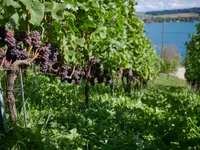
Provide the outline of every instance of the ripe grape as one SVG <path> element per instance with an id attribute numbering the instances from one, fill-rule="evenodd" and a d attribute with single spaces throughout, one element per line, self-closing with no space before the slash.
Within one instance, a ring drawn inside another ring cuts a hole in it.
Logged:
<path id="1" fill-rule="evenodd" d="M 93 77 L 91 77 L 90 80 L 91 85 L 95 85 L 95 78 Z"/>
<path id="2" fill-rule="evenodd" d="M 47 73 L 48 68 L 51 66 L 52 66 L 52 63 L 53 62 L 49 61 L 49 57 L 51 53 L 51 52 L 50 48 L 48 44 L 44 44 L 46 45 L 42 45 L 44 46 L 40 48 L 40 58 L 39 56 L 40 64 L 40 71 L 43 73 Z"/>
<path id="3" fill-rule="evenodd" d="M 123 73 L 123 69 L 122 68 L 118 68 L 117 71 L 117 75 L 118 77 L 122 75 Z"/>
<path id="4" fill-rule="evenodd" d="M 7 46 L 11 47 L 15 47 L 16 45 L 16 39 L 14 37 L 13 33 L 9 30 L 4 27 L 0 27 L 0 36 L 5 43 L 7 44 Z"/>
<path id="5" fill-rule="evenodd" d="M 90 64 L 92 65 L 96 64 L 100 62 L 100 60 L 96 58 L 92 58 L 91 60 L 90 58 Z"/>
<path id="6" fill-rule="evenodd" d="M 100 63 L 95 63 L 97 64 L 93 64 L 91 67 L 91 74 L 96 77 L 101 73 L 101 67 Z"/>
<path id="7" fill-rule="evenodd" d="M 26 51 L 21 51 L 19 56 L 18 59 L 19 60 L 24 60 L 28 58 L 29 58 L 29 53 Z"/>
<path id="8" fill-rule="evenodd" d="M 28 52 L 24 51 L 23 51 L 21 47 L 17 45 L 18 46 L 12 47 L 8 46 L 8 48 L 6 54 L 6 58 L 10 61 L 11 60 L 13 62 L 17 60 L 23 60 L 28 58 L 29 56 Z"/>
<path id="9" fill-rule="evenodd" d="M 65 79 L 68 75 L 68 67 L 69 69 L 68 65 L 64 64 L 66 65 L 62 65 L 60 69 L 59 75 L 61 79 Z"/>
<path id="10" fill-rule="evenodd" d="M 40 33 L 37 31 L 33 31 L 31 34 L 31 42 L 33 43 L 31 43 L 33 47 L 34 50 L 38 49 L 39 47 L 40 49 Z"/>
<path id="11" fill-rule="evenodd" d="M 100 76 L 97 76 L 98 83 L 101 84 L 104 80 L 104 76 L 102 75 L 98 75 Z"/>
<path id="12" fill-rule="evenodd" d="M 87 78 L 91 78 L 91 74 L 89 69 L 88 69 L 86 70 L 85 71 L 85 77 Z"/>
<path id="13" fill-rule="evenodd" d="M 73 79 L 79 79 L 79 72 L 78 71 L 74 71 L 73 76 L 72 74 Z"/>
<path id="14" fill-rule="evenodd" d="M 68 84 L 69 83 L 72 83 L 72 79 L 67 79 Z"/>
<path id="15" fill-rule="evenodd" d="M 75 84 L 80 85 L 81 83 L 81 79 L 82 78 L 78 79 L 75 80 Z"/>
<path id="16" fill-rule="evenodd" d="M 133 75 L 133 73 L 131 69 L 126 69 L 124 72 L 124 76 L 127 77 L 132 77 Z"/>
<path id="17" fill-rule="evenodd" d="M 106 78 L 106 85 L 112 85 L 114 83 L 112 78 L 111 77 L 107 77 L 109 78 Z"/>
<path id="18" fill-rule="evenodd" d="M 60 54 L 57 50 L 58 50 L 58 48 L 52 45 L 49 45 L 49 46 L 51 50 L 51 54 L 49 59 L 55 62 L 56 61 L 61 59 L 58 58 Z"/>
<path id="19" fill-rule="evenodd" d="M 24 44 L 25 45 L 27 46 L 31 46 L 31 41 L 32 43 L 31 38 L 26 31 L 16 31 L 15 34 L 15 38 L 18 42 L 22 41 Z"/>

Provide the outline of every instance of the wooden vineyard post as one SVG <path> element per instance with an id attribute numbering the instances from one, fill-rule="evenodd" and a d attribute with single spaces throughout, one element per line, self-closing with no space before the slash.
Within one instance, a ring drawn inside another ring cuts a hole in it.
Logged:
<path id="1" fill-rule="evenodd" d="M 6 119 L 5 110 L 4 104 L 3 95 L 1 84 L 0 82 L 0 131 L 6 131 L 7 129 Z"/>

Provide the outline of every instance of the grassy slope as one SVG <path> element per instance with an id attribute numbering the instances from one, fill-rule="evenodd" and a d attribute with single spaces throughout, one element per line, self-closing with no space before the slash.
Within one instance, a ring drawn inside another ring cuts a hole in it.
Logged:
<path id="1" fill-rule="evenodd" d="M 158 85 L 169 86 L 185 86 L 185 87 L 187 86 L 187 82 L 184 80 L 179 79 L 175 77 L 169 76 L 169 78 L 166 76 L 158 76 L 157 75 L 156 80 L 152 81 L 150 84 L 150 85 L 154 85 L 154 86 Z"/>

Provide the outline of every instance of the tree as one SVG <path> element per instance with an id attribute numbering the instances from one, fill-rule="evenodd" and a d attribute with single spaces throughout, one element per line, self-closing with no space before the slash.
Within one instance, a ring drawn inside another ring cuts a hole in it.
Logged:
<path id="1" fill-rule="evenodd" d="M 180 53 L 177 52 L 177 48 L 174 46 L 165 46 L 161 51 L 161 56 L 162 62 L 163 60 L 161 72 L 168 73 L 175 71 L 176 67 L 177 68 L 180 61 L 181 57 Z"/>

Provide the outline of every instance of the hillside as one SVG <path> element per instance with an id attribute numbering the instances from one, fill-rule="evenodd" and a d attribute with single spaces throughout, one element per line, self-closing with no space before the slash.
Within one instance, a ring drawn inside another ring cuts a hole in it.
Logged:
<path id="1" fill-rule="evenodd" d="M 145 14 L 154 15 L 154 16 L 159 15 L 163 15 L 174 14 L 187 13 L 185 14 L 190 13 L 191 13 L 200 15 L 200 7 L 196 7 L 196 8 L 180 9 L 169 10 L 157 11 L 150 11 L 145 13 Z"/>
<path id="2" fill-rule="evenodd" d="M 152 11 L 144 13 L 137 13 L 137 17 L 142 20 L 146 23 L 159 22 L 164 22 L 162 21 L 169 22 L 189 22 L 200 21 L 200 8 L 198 7 L 199 8 L 182 9 L 169 10 L 157 11 Z"/>

